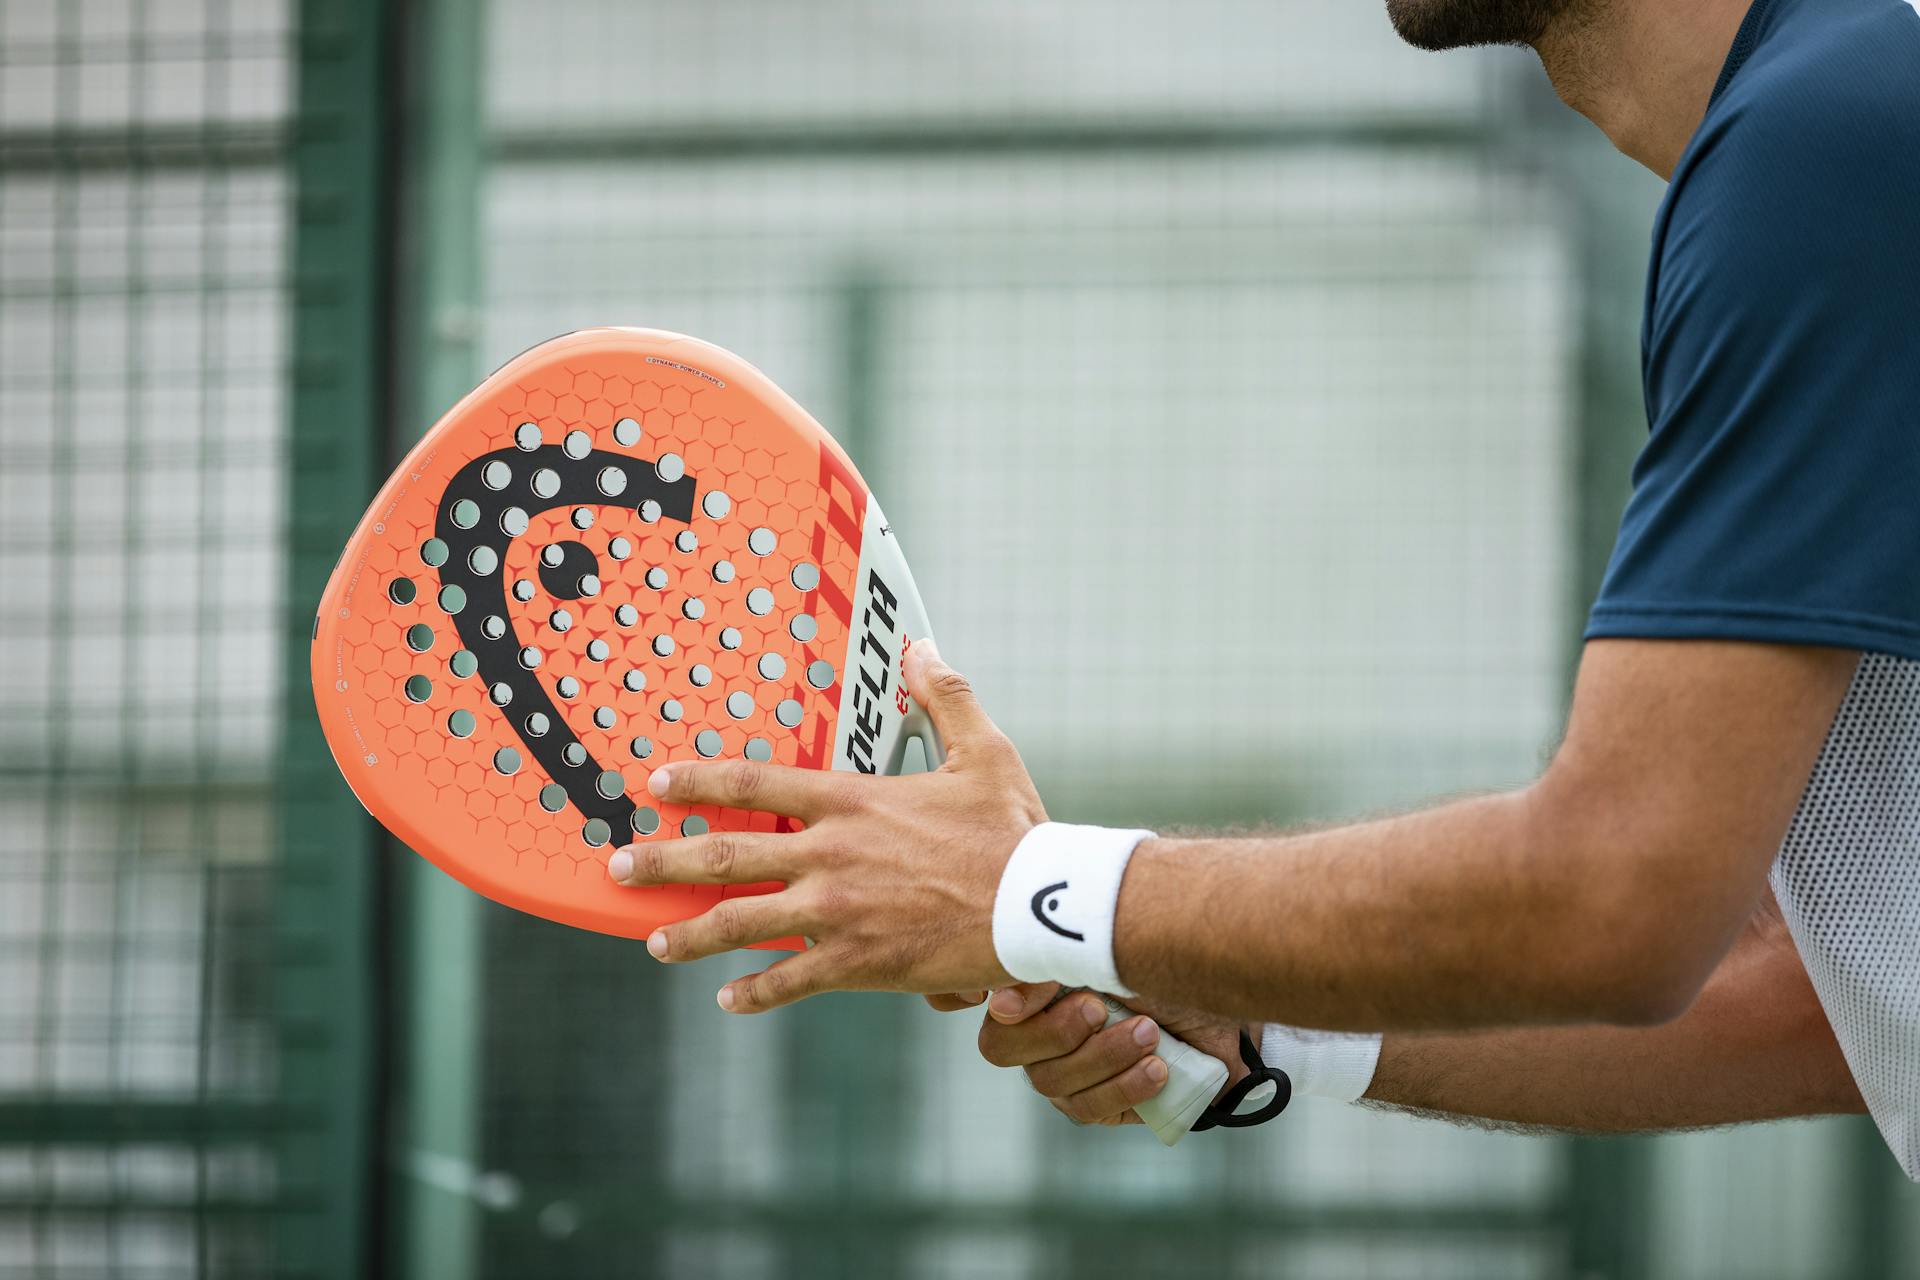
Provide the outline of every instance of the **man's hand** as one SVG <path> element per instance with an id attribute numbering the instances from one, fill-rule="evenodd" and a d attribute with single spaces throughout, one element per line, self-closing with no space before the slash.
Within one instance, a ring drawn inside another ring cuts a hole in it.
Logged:
<path id="1" fill-rule="evenodd" d="M 628 886 L 786 882 L 777 893 L 726 899 L 702 915 L 658 930 L 647 941 L 649 952 L 666 962 L 690 960 L 771 939 L 803 934 L 812 947 L 722 988 L 718 1003 L 730 1012 L 761 1012 L 830 990 L 874 989 L 925 992 L 982 989 L 1011 981 L 994 954 L 990 922 L 1002 869 L 1021 837 L 1047 817 L 1016 750 L 984 713 L 966 680 L 941 661 L 930 640 L 913 643 L 905 660 L 908 691 L 927 708 L 947 748 L 947 763 L 932 773 L 892 779 L 736 762 L 674 762 L 653 771 L 648 788 L 662 800 L 772 812 L 803 820 L 805 830 L 782 834 L 726 832 L 630 845 L 609 858 L 609 875 Z"/>
<path id="2" fill-rule="evenodd" d="M 1157 1017 L 1140 1014 L 1102 1030 L 1107 1011 L 1097 995 L 1076 991 L 1056 1000 L 1058 984 L 1014 984 L 993 994 L 978 1038 L 981 1055 L 996 1066 L 1023 1068 L 1032 1087 L 1064 1115 L 1079 1123 L 1108 1125 L 1141 1123 L 1133 1108 L 1160 1093 L 1169 1075 L 1164 1061 L 1155 1054 L 1162 1029 L 1228 1064 L 1231 1071 L 1222 1093 L 1248 1074 L 1239 1054 L 1240 1023 L 1170 1007 L 1156 1009 Z M 968 1002 L 945 996 L 928 998 L 936 1009 L 958 1008 Z"/>

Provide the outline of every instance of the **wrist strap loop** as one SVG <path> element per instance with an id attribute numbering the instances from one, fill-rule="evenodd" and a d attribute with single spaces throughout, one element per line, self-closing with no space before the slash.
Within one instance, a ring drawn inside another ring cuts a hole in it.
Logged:
<path id="1" fill-rule="evenodd" d="M 1292 1081 L 1284 1070 L 1266 1065 L 1251 1035 L 1243 1027 L 1240 1034 L 1240 1054 L 1250 1073 L 1212 1104 L 1192 1127 L 1195 1132 L 1215 1128 L 1245 1128 L 1260 1125 L 1275 1118 L 1285 1110 L 1292 1096 Z M 1253 1091 L 1267 1084 L 1273 1085 L 1273 1094 L 1256 1111 L 1237 1115 L 1237 1109 Z"/>

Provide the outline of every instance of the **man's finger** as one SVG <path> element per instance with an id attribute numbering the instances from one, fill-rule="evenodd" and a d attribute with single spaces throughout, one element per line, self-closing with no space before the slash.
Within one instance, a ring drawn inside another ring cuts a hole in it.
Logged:
<path id="1" fill-rule="evenodd" d="M 967 679 L 944 663 L 930 637 L 912 641 L 904 661 L 906 681 L 910 692 L 929 712 L 950 755 L 965 751 L 969 746 L 999 740 L 1001 735 L 980 704 Z"/>
<path id="2" fill-rule="evenodd" d="M 1105 1126 L 1140 1124 L 1144 1123 L 1134 1111 L 1130 1110 L 1120 1115 L 1095 1122 L 1086 1122 L 1078 1120 L 1068 1113 L 1066 1106 L 1059 1099 L 1048 1099 L 1054 1108 L 1076 1124 L 1096 1123 Z"/>
<path id="3" fill-rule="evenodd" d="M 1020 1067 L 1072 1053 L 1099 1029 L 1105 1020 L 1105 1008 L 1097 998 L 1085 992 L 1069 997 L 1020 1023 L 1004 1024 L 990 1016 L 983 1020 L 978 1042 L 981 1054 L 991 1064 L 1004 1067 Z"/>
<path id="4" fill-rule="evenodd" d="M 1054 1100 L 1056 1107 L 1071 1118 L 1083 1123 L 1119 1123 L 1127 1111 L 1158 1094 L 1165 1085 L 1168 1075 L 1167 1065 L 1160 1057 L 1152 1056 L 1133 1066 L 1119 1076 L 1066 1098 Z"/>
<path id="5" fill-rule="evenodd" d="M 699 836 L 639 843 L 615 851 L 607 861 L 608 876 L 623 886 L 634 887 L 680 884 L 751 884 L 790 879 L 801 851 L 795 845 L 798 835 L 749 832 L 712 832 Z"/>
<path id="6" fill-rule="evenodd" d="M 1143 1016 L 1127 1020 L 1096 1034 L 1069 1054 L 1032 1063 L 1026 1069 L 1027 1078 L 1035 1090 L 1048 1097 L 1070 1097 L 1119 1076 L 1153 1051 L 1159 1043 L 1160 1032 L 1151 1019 Z"/>
<path id="7" fill-rule="evenodd" d="M 927 995 L 923 998 L 931 1008 L 938 1012 L 954 1012 L 977 1007 L 986 999 L 987 993 L 983 990 Z"/>
<path id="8" fill-rule="evenodd" d="M 831 807 L 829 798 L 844 781 L 829 772 L 740 760 L 724 762 L 677 761 L 654 769 L 648 780 L 648 790 L 661 800 L 690 805 L 703 804 L 760 811 L 812 820 Z"/>
<path id="9" fill-rule="evenodd" d="M 733 1013 L 758 1013 L 783 1006 L 822 992 L 835 989 L 833 982 L 833 962 L 825 948 L 817 947 L 788 957 L 760 972 L 735 980 L 721 989 L 717 997 L 720 1008 Z"/>
<path id="10" fill-rule="evenodd" d="M 657 928 L 647 939 L 647 950 L 658 960 L 677 963 L 734 950 L 757 942 L 803 934 L 811 922 L 803 919 L 793 891 L 725 898 L 703 914 Z"/>
<path id="11" fill-rule="evenodd" d="M 1047 982 L 1030 984 L 1014 984 L 1000 989 L 994 993 L 988 1005 L 989 1013 L 998 1021 L 1005 1023 L 1016 1023 L 1049 1006 L 1059 990 L 1059 983 Z"/>

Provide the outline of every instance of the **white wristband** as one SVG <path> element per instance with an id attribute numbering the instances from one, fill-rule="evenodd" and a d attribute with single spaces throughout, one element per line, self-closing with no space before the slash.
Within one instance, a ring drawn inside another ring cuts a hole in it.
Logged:
<path id="1" fill-rule="evenodd" d="M 1068 987 L 1083 987 L 1121 997 L 1134 994 L 1121 983 L 1113 957 L 1113 929 L 1118 896 L 1128 861 L 1137 845 L 1155 834 L 1144 830 L 1122 830 L 1049 822 L 1031 829 L 1016 847 L 1002 875 L 993 909 L 993 941 L 1000 964 L 1021 982 L 1057 981 Z"/>
<path id="2" fill-rule="evenodd" d="M 1374 1033 L 1352 1033 L 1296 1028 L 1278 1024 L 1267 1024 L 1261 1037 L 1261 1056 L 1266 1065 L 1287 1071 L 1295 1095 L 1311 1095 L 1351 1103 L 1363 1097 L 1374 1076 L 1382 1044 L 1382 1036 Z"/>

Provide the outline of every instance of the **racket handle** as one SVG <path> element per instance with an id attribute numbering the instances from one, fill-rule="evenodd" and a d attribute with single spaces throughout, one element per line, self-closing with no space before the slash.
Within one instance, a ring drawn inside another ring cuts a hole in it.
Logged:
<path id="1" fill-rule="evenodd" d="M 1219 1060 L 1183 1042 L 1162 1028 L 1155 1052 L 1168 1066 L 1168 1079 L 1160 1093 L 1134 1107 L 1137 1114 L 1165 1146 L 1173 1146 L 1183 1138 L 1223 1088 L 1230 1074 L 1227 1066 Z M 1106 994 L 1098 992 L 1107 1009 L 1106 1027 L 1133 1016 L 1133 1011 Z"/>

